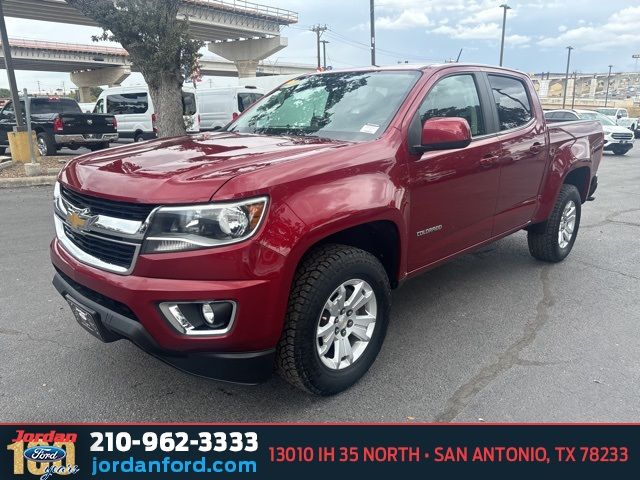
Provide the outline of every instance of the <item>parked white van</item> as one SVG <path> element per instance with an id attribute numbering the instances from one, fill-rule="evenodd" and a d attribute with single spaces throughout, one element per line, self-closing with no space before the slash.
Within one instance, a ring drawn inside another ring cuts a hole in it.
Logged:
<path id="1" fill-rule="evenodd" d="M 198 89 L 196 93 L 198 109 L 201 118 L 200 127 L 201 131 L 210 131 L 224 126 L 232 120 L 235 114 L 242 113 L 246 108 L 264 95 L 263 91 L 253 86 L 232 86 L 225 87 L 202 89 Z"/>
<path id="2" fill-rule="evenodd" d="M 109 113 L 115 115 L 118 123 L 118 133 L 121 138 L 132 138 L 135 142 L 157 137 L 157 132 L 155 121 L 155 115 L 153 105 L 147 85 L 114 87 L 103 90 L 96 103 L 93 113 Z M 185 124 L 189 133 L 194 133 L 200 131 L 200 122 L 194 88 L 183 87 L 183 111 Z"/>

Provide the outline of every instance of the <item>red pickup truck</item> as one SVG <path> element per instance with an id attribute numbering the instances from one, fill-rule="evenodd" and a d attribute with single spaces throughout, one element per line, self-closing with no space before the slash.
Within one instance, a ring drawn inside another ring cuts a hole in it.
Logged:
<path id="1" fill-rule="evenodd" d="M 603 151 L 603 132 L 599 122 L 586 121 L 547 125 L 529 77 L 516 71 L 475 65 L 450 64 L 415 67 L 374 68 L 306 75 L 290 81 L 261 99 L 222 131 L 177 138 L 160 139 L 77 157 L 62 170 L 54 192 L 56 237 L 51 244 L 55 288 L 67 299 L 79 324 L 105 342 L 125 338 L 173 366 L 200 376 L 252 384 L 268 379 L 275 366 L 287 381 L 313 394 L 330 395 L 348 388 L 367 372 L 381 348 L 390 317 L 390 291 L 406 279 L 521 229 L 527 230 L 529 252 L 540 261 L 559 262 L 571 252 L 579 228 L 582 205 L 591 198 L 597 186 L 596 173 Z"/>

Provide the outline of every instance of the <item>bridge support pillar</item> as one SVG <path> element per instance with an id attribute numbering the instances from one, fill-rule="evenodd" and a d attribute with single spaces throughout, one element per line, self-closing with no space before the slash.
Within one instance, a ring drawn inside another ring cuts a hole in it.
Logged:
<path id="1" fill-rule="evenodd" d="M 211 52 L 233 62 L 237 68 L 239 78 L 256 77 L 257 69 L 260 60 L 264 59 L 286 47 L 288 44 L 288 38 L 278 36 L 277 37 L 253 39 L 225 42 L 211 43 L 207 46 Z"/>
<path id="2" fill-rule="evenodd" d="M 131 74 L 131 70 L 129 66 L 116 66 L 112 67 L 108 67 L 92 70 L 77 71 L 71 73 L 71 81 L 79 88 L 80 102 L 90 102 L 90 88 L 93 87 L 106 85 L 111 86 L 115 86 L 119 85 Z"/>

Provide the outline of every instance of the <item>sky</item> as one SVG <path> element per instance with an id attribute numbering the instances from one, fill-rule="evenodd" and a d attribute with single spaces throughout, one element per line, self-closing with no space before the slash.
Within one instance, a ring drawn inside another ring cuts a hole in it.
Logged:
<path id="1" fill-rule="evenodd" d="M 631 54 L 640 53 L 640 0 L 507 0 L 511 8 L 508 12 L 505 44 L 504 65 L 530 73 L 550 72 L 565 72 L 567 45 L 573 46 L 571 71 L 583 72 L 605 72 L 611 64 L 614 71 L 634 71 L 637 65 Z M 411 63 L 434 63 L 456 58 L 462 48 L 461 61 L 494 64 L 498 64 L 503 9 L 499 7 L 505 0 L 376 0 L 376 30 L 377 64 L 386 65 L 407 61 Z M 336 68 L 368 65 L 370 61 L 369 38 L 369 0 L 252 0 L 256 2 L 299 12 L 299 24 L 282 28 L 282 35 L 288 37 L 290 45 L 267 60 L 274 62 L 316 64 L 316 35 L 309 30 L 315 24 L 328 25 L 322 38 L 330 42 L 327 46 L 328 64 Z M 9 37 L 91 44 L 91 35 L 99 31 L 95 28 L 7 18 Z M 68 74 L 44 72 L 17 72 L 18 87 L 34 90 L 39 79 L 42 88 L 48 90 L 71 86 Z M 234 79 L 214 78 L 214 85 L 226 85 L 236 83 Z M 133 74 L 124 84 L 142 83 L 141 75 Z M 0 75 L 0 87 L 7 87 L 6 75 Z"/>

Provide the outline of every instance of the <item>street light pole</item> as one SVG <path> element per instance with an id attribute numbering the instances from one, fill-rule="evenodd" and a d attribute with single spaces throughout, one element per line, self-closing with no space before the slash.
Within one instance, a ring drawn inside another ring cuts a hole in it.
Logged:
<path id="1" fill-rule="evenodd" d="M 573 73 L 573 81 L 572 102 L 571 107 L 573 110 L 575 103 L 576 90 L 577 78 L 577 73 L 575 70 Z"/>
<path id="2" fill-rule="evenodd" d="M 567 60 L 565 79 L 564 87 L 563 100 L 562 108 L 564 109 L 566 105 L 566 100 L 568 83 L 569 73 L 570 64 L 571 52 L 574 48 L 575 47 L 570 46 L 566 47 L 568 51 Z"/>
<path id="3" fill-rule="evenodd" d="M 371 65 L 376 67 L 376 61 L 375 38 L 375 15 L 374 0 L 370 0 L 370 28 L 371 42 L 370 46 L 371 50 Z"/>
<path id="4" fill-rule="evenodd" d="M 502 34 L 501 39 L 500 58 L 499 65 L 502 66 L 503 64 L 503 58 L 504 48 L 505 36 L 506 24 L 507 10 L 511 9 L 511 7 L 509 7 L 507 3 L 500 5 L 500 8 L 503 8 L 503 15 Z"/>
<path id="5" fill-rule="evenodd" d="M 611 73 L 613 65 L 608 65 L 609 69 L 607 79 L 606 91 L 605 98 L 605 102 L 604 106 L 606 107 L 608 102 L 608 98 L 610 85 L 610 81 Z"/>

